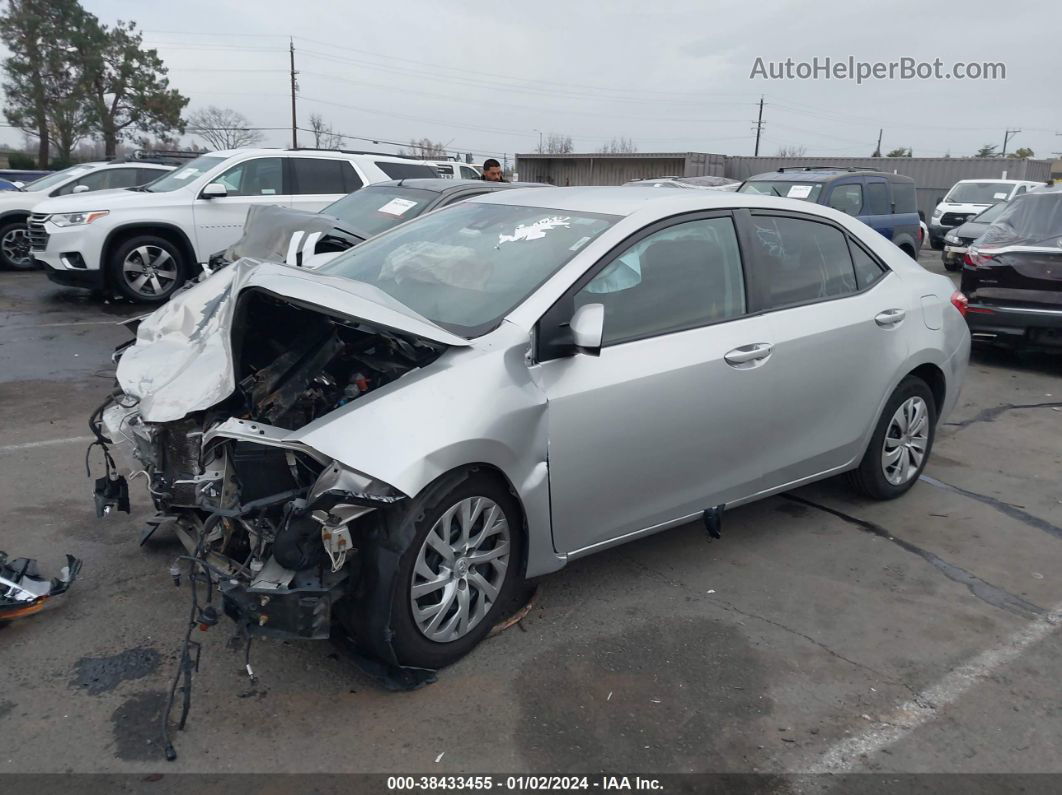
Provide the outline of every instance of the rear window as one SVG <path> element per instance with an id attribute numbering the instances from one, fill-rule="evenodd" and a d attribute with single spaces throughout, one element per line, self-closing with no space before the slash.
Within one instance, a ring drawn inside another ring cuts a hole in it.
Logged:
<path id="1" fill-rule="evenodd" d="M 435 178 L 437 175 L 436 169 L 431 166 L 426 164 L 410 163 L 401 163 L 381 161 L 376 161 L 375 165 L 381 169 L 389 178 L 394 179 L 423 178 Z"/>
<path id="2" fill-rule="evenodd" d="M 893 182 L 892 187 L 893 199 L 896 213 L 917 213 L 916 193 L 914 184 L 906 182 Z"/>
<path id="3" fill-rule="evenodd" d="M 823 187 L 822 183 L 767 180 L 758 180 L 756 181 L 748 181 L 740 187 L 739 192 L 799 199 L 816 202 Z"/>

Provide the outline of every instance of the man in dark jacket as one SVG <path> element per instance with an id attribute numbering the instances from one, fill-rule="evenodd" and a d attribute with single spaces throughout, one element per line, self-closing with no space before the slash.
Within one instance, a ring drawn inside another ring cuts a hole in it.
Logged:
<path id="1" fill-rule="evenodd" d="M 506 182 L 503 177 L 503 173 L 500 163 L 495 159 L 491 158 L 484 161 L 482 179 L 483 181 L 498 182 Z"/>

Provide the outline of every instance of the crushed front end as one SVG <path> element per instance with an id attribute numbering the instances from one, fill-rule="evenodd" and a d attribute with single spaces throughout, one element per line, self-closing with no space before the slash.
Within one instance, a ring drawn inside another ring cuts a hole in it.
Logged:
<path id="1" fill-rule="evenodd" d="M 235 390 L 215 405 L 166 422 L 145 420 L 142 399 L 118 390 L 91 422 L 107 463 L 107 475 L 97 480 L 97 508 L 129 510 L 124 481 L 109 450 L 112 444 L 130 464 L 129 482 L 143 481 L 156 512 L 141 533 L 141 544 L 157 532 L 174 531 L 186 549 L 192 577 L 208 581 L 208 590 L 220 592 L 224 612 L 247 634 L 309 639 L 328 638 L 337 603 L 353 591 L 359 572 L 357 547 L 378 513 L 406 500 L 406 495 L 299 442 L 295 431 L 309 424 L 326 422 L 329 414 L 439 357 L 444 345 L 328 313 L 253 289 L 240 296 L 230 334 Z M 177 580 L 183 567 L 177 561 L 172 572 Z"/>

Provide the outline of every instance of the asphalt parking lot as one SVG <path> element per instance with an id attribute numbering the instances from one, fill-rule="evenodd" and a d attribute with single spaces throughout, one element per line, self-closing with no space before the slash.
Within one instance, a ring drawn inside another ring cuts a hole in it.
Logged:
<path id="1" fill-rule="evenodd" d="M 877 504 L 852 497 L 840 483 L 827 482 L 726 513 L 722 540 L 709 542 L 699 526 L 683 527 L 579 561 L 543 581 L 531 612 L 519 625 L 495 636 L 424 689 L 399 694 L 385 691 L 327 643 L 257 643 L 252 660 L 260 681 L 251 686 L 225 620 L 205 635 L 189 725 L 177 738 L 179 759 L 166 764 L 158 741 L 157 716 L 172 675 L 189 599 L 166 572 L 180 546 L 168 537 L 137 546 L 137 528 L 151 513 L 139 481 L 132 482 L 133 513 L 96 520 L 84 467 L 88 415 L 107 392 L 114 371 L 107 356 L 127 333 L 112 322 L 139 311 L 47 283 L 42 273 L 0 273 L 0 393 L 5 417 L 0 432 L 0 548 L 56 571 L 67 551 L 85 560 L 81 577 L 72 590 L 43 613 L 0 628 L 0 772 L 591 772 L 1060 772 L 1062 629 L 1051 616 L 1062 609 L 1062 356 L 975 351 L 959 408 L 939 430 L 927 477 L 900 501 Z M 941 272 L 938 254 L 925 251 L 925 266 Z"/>

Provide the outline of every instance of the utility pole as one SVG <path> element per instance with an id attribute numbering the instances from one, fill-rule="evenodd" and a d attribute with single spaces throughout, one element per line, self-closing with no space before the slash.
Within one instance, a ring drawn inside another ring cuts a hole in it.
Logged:
<path id="1" fill-rule="evenodd" d="M 293 37 L 289 41 L 290 67 L 291 104 L 292 149 L 298 149 L 297 132 L 296 95 L 297 82 L 296 84 L 296 72 L 295 67 Z"/>
<path id="2" fill-rule="evenodd" d="M 879 135 L 876 148 L 873 157 L 881 157 L 881 145 L 883 133 L 883 128 L 879 128 Z"/>
<path id="3" fill-rule="evenodd" d="M 1001 156 L 1001 157 L 1005 158 L 1009 138 L 1021 132 L 1020 128 L 1015 130 L 1006 129 L 1005 134 Z"/>
<path id="4" fill-rule="evenodd" d="M 755 129 L 756 133 L 754 156 L 758 156 L 760 143 L 761 133 L 764 123 L 762 119 L 763 115 L 764 99 L 762 94 L 759 103 L 759 111 Z"/>

